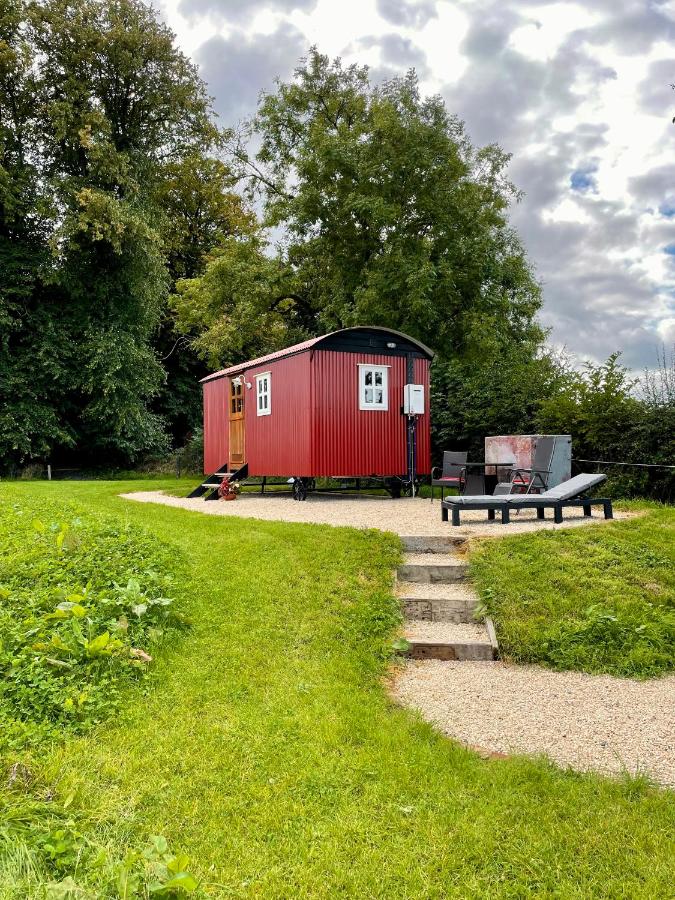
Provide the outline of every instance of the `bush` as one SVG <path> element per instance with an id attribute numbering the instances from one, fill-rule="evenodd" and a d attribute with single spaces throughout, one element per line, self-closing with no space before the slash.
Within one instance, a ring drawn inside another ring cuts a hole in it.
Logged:
<path id="1" fill-rule="evenodd" d="M 621 363 L 617 352 L 600 365 L 588 363 L 579 372 L 566 356 L 549 353 L 537 356 L 525 348 L 510 348 L 491 359 L 435 361 L 431 372 L 432 434 L 434 464 L 440 464 L 443 449 L 465 449 L 482 459 L 485 435 L 542 433 L 571 434 L 575 460 L 601 460 L 613 463 L 644 463 L 665 467 L 675 462 L 675 356 L 670 360 L 662 353 L 657 370 L 646 372 L 642 379 L 634 379 Z M 670 503 L 675 496 L 675 469 L 606 465 L 578 462 L 578 470 L 605 471 L 610 475 L 605 491 L 616 497 L 648 497 Z"/>
<path id="2" fill-rule="evenodd" d="M 202 427 L 194 430 L 184 448 L 180 452 L 180 467 L 182 472 L 189 473 L 193 472 L 202 473 L 204 446 L 204 435 Z"/>
<path id="3" fill-rule="evenodd" d="M 602 460 L 618 463 L 646 463 L 652 465 L 673 465 L 675 451 L 675 368 L 669 369 L 664 358 L 658 372 L 647 372 L 641 381 L 632 378 L 626 368 L 621 365 L 618 352 L 600 365 L 586 364 L 582 372 L 569 372 L 558 392 L 541 402 L 535 421 L 537 431 L 572 434 L 574 458 L 585 460 Z M 672 500 L 675 490 L 675 471 L 627 466 L 604 466 L 610 477 L 605 490 L 617 497 L 634 497 L 647 496 L 664 501 Z M 589 464 L 580 462 L 579 467 L 589 469 Z M 596 465 L 597 470 L 603 470 L 603 465 Z"/>
<path id="4" fill-rule="evenodd" d="M 79 732 L 113 715 L 126 686 L 146 676 L 153 647 L 185 625 L 185 618 L 174 607 L 172 574 L 180 564 L 175 548 L 163 544 L 142 529 L 80 510 L 76 506 L 24 500 L 0 504 L 0 817 L 0 896 L 98 897 L 201 896 L 196 880 L 186 871 L 188 861 L 184 854 L 170 852 L 164 837 L 153 835 L 144 849 L 131 849 L 122 860 L 109 853 L 108 848 L 92 840 L 69 808 L 69 799 L 59 802 L 19 758 L 16 751 L 42 745 L 69 732 Z M 97 884 L 94 894 L 82 887 L 81 879 Z"/>
<path id="5" fill-rule="evenodd" d="M 168 632 L 184 623 L 171 598 L 175 552 L 138 528 L 54 504 L 21 502 L 0 504 L 0 674 L 0 751 L 39 741 L 50 734 L 85 728 L 109 716 L 118 702 L 124 684 L 142 678 L 151 659 L 149 651 Z"/>

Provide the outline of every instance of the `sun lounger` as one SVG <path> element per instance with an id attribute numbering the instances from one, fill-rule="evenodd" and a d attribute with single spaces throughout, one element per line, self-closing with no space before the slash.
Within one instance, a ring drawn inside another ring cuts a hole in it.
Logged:
<path id="1" fill-rule="evenodd" d="M 592 505 L 602 505 L 605 519 L 613 518 L 612 501 L 607 498 L 588 498 L 589 491 L 606 480 L 607 475 L 582 473 L 538 495 L 493 495 L 449 497 L 442 501 L 442 521 L 448 521 L 449 511 L 452 515 L 452 526 L 460 526 L 460 511 L 474 509 L 487 511 L 489 520 L 494 520 L 496 511 L 500 511 L 502 524 L 509 524 L 511 511 L 526 508 L 533 508 L 537 510 L 537 518 L 543 519 L 547 508 L 553 509 L 555 522 L 559 524 L 563 521 L 563 509 L 571 507 L 582 507 L 585 516 L 591 516 Z"/>

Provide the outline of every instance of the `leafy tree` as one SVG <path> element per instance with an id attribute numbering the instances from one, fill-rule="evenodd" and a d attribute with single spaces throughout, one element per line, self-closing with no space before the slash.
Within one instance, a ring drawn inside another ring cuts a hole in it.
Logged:
<path id="1" fill-rule="evenodd" d="M 544 335 L 535 319 L 541 296 L 518 238 L 508 222 L 508 208 L 519 196 L 504 174 L 508 158 L 498 147 L 472 148 L 461 122 L 448 114 L 440 97 L 421 98 L 415 72 L 372 88 L 366 67 L 344 67 L 313 50 L 297 69 L 294 78 L 263 98 L 248 131 L 230 146 L 235 170 L 248 183 L 250 196 L 261 199 L 265 226 L 281 236 L 274 253 L 258 239 L 243 244 L 235 239 L 213 253 L 203 276 L 181 283 L 175 309 L 182 328 L 196 334 L 195 345 L 211 365 L 233 362 L 309 334 L 351 325 L 378 324 L 411 333 L 437 351 L 432 400 L 438 450 L 446 441 L 475 443 L 478 417 L 491 422 L 523 422 L 542 391 L 534 390 L 524 400 L 528 387 L 543 385 L 550 374 L 537 355 Z M 246 152 L 243 141 L 253 134 L 261 148 L 254 159 Z"/>
<path id="2" fill-rule="evenodd" d="M 255 357 L 274 349 L 279 349 L 303 337 L 302 326 L 295 314 L 295 304 L 285 288 L 286 271 L 281 261 L 266 255 L 260 237 L 254 234 L 244 238 L 232 237 L 223 241 L 210 257 L 202 277 L 179 282 L 176 296 L 172 300 L 178 324 L 185 332 L 194 333 L 193 346 L 212 368 Z"/>
<path id="3" fill-rule="evenodd" d="M 228 177 L 222 165 L 210 157 L 222 139 L 213 122 L 210 100 L 193 64 L 176 49 L 172 34 L 140 0 L 9 0 L 0 11 L 0 261 L 4 264 L 0 300 L 0 392 L 2 396 L 0 459 L 9 462 L 73 448 L 80 454 L 100 452 L 129 461 L 150 450 L 167 446 L 163 420 L 155 408 L 166 375 L 157 352 L 168 293 L 175 277 L 197 272 L 199 254 L 208 251 L 220 233 L 229 234 L 246 217 L 231 191 L 217 197 Z M 178 180 L 190 170 L 193 178 L 179 189 Z"/>
<path id="4" fill-rule="evenodd" d="M 148 411 L 148 401 L 158 394 L 165 375 L 152 346 L 170 283 L 164 267 L 164 245 L 154 192 L 163 179 L 164 169 L 206 149 L 218 137 L 211 123 L 208 97 L 193 65 L 175 49 L 171 32 L 157 21 L 152 10 L 136 0 L 75 0 L 51 0 L 31 7 L 32 36 L 41 60 L 39 91 L 46 167 L 56 183 L 64 214 L 56 236 L 59 249 L 56 282 L 68 297 L 68 308 L 83 361 L 78 414 L 81 437 L 89 447 L 115 450 L 132 460 L 139 452 L 166 446 L 160 419 Z"/>
<path id="5" fill-rule="evenodd" d="M 165 222 L 162 228 L 169 271 L 173 281 L 194 277 L 204 270 L 205 254 L 212 250 L 223 238 L 233 235 L 248 235 L 258 227 L 254 215 L 244 207 L 241 196 L 235 192 L 236 179 L 229 167 L 218 159 L 194 152 L 164 166 L 152 200 L 162 212 Z"/>
<path id="6" fill-rule="evenodd" d="M 467 139 L 461 122 L 447 113 L 441 97 L 421 98 L 415 72 L 372 88 L 365 68 L 341 65 L 313 50 L 297 69 L 293 80 L 263 98 L 252 128 L 262 143 L 255 161 L 236 150 L 244 174 L 263 199 L 266 225 L 284 230 L 283 254 L 297 305 L 313 309 L 315 330 L 365 323 L 385 325 L 407 331 L 447 356 L 485 353 L 515 342 L 539 343 L 543 334 L 534 321 L 541 297 L 518 238 L 507 222 L 508 207 L 519 195 L 504 175 L 508 157 L 494 144 L 476 151 Z"/>
<path id="7" fill-rule="evenodd" d="M 230 169 L 221 161 L 197 151 L 164 166 L 153 199 L 154 204 L 161 213 L 164 248 L 173 291 L 178 280 L 194 278 L 202 273 L 208 255 L 218 243 L 231 236 L 249 234 L 257 228 L 254 216 L 244 208 L 241 196 L 234 191 L 235 179 Z M 167 378 L 166 386 L 152 406 L 169 424 L 174 440 L 182 443 L 190 433 L 201 426 L 202 408 L 199 380 L 209 371 L 192 342 L 180 323 L 176 322 L 173 307 L 167 307 L 155 344 L 160 354 Z"/>
<path id="8" fill-rule="evenodd" d="M 34 117 L 36 87 L 32 61 L 32 48 L 25 31 L 25 9 L 22 0 L 8 0 L 0 8 L 0 273 L 0 456 L 0 460 L 45 451 L 54 440 L 66 444 L 72 439 L 68 427 L 60 420 L 57 403 L 51 401 L 50 394 L 58 397 L 62 388 L 62 367 L 56 358 L 60 349 L 67 349 L 47 307 L 35 304 L 34 297 L 38 287 L 40 269 L 47 265 L 49 257 L 47 243 L 53 211 L 40 177 L 35 150 L 38 135 Z"/>

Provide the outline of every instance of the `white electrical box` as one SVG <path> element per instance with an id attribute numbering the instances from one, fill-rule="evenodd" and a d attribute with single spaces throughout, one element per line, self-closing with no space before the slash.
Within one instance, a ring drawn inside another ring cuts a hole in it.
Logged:
<path id="1" fill-rule="evenodd" d="M 404 390 L 403 412 L 407 415 L 423 415 L 425 411 L 425 406 L 424 385 L 414 384 L 405 384 Z"/>

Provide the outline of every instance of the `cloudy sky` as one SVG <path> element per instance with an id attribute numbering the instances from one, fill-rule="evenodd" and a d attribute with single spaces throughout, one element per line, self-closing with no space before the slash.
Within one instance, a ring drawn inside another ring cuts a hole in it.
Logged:
<path id="1" fill-rule="evenodd" d="M 544 290 L 543 322 L 552 329 L 551 340 L 572 350 L 579 358 L 601 359 L 622 348 L 625 362 L 635 369 L 654 363 L 658 347 L 675 343 L 675 125 L 671 124 L 675 108 L 675 0 L 587 0 L 577 3 L 524 0 L 157 0 L 183 49 L 199 64 L 224 124 L 234 124 L 254 111 L 260 90 L 272 90 L 274 77 L 289 78 L 297 61 L 313 43 L 324 53 L 371 66 L 375 80 L 415 66 L 426 92 L 442 94 L 450 110 L 462 116 L 474 143 L 497 142 L 512 154 L 511 177 L 525 195 L 511 216 L 524 241 Z"/>

